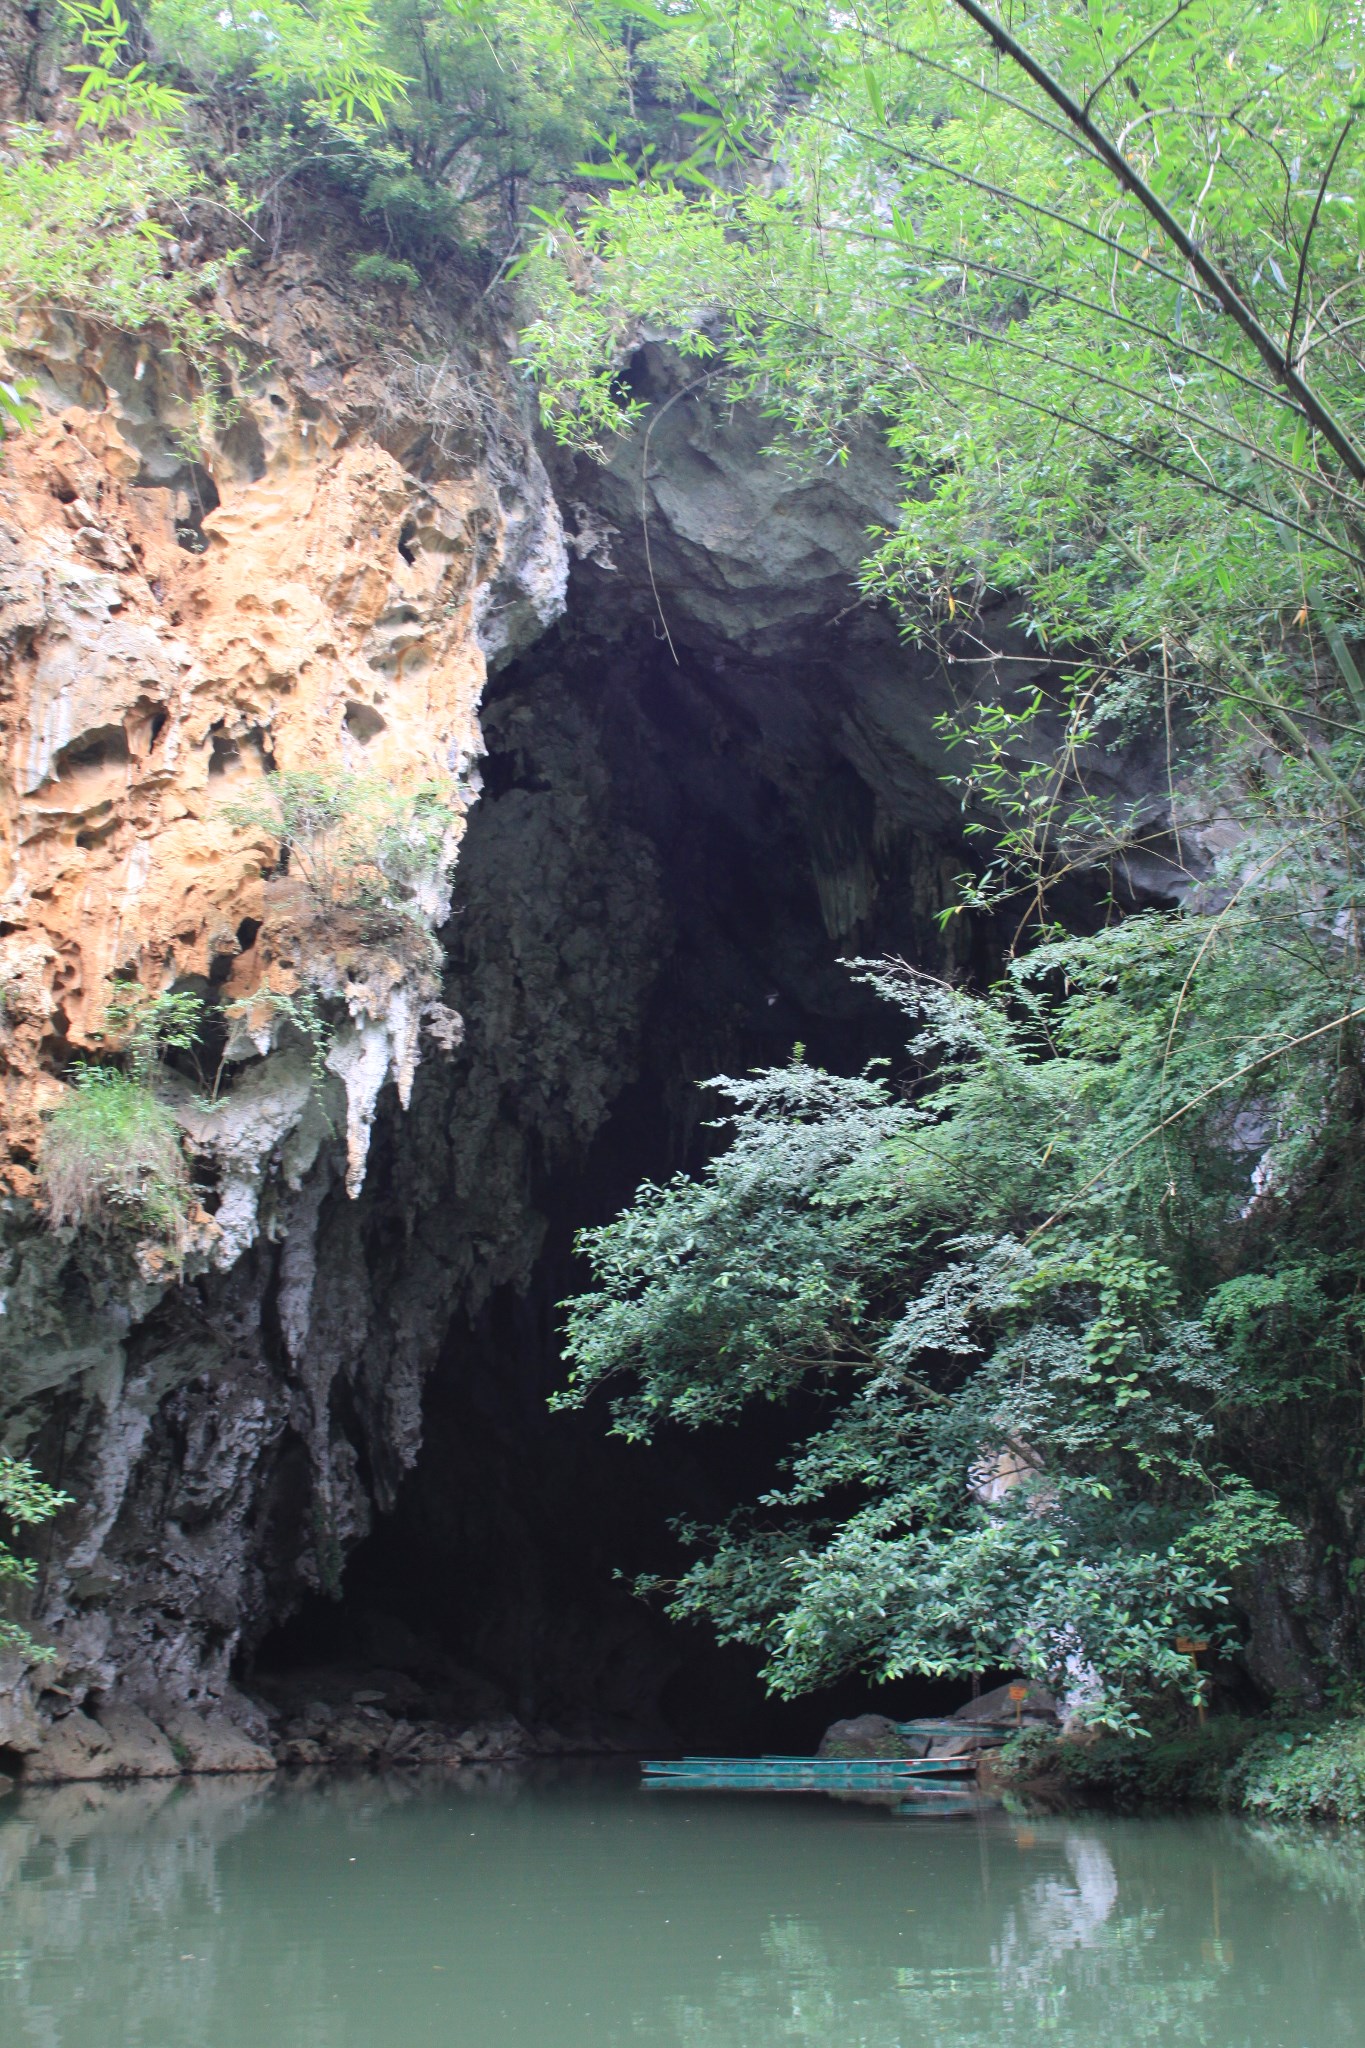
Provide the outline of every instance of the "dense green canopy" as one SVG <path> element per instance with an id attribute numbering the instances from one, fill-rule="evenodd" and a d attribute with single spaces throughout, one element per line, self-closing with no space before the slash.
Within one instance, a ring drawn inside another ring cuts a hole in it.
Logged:
<path id="1" fill-rule="evenodd" d="M 1285 1537 L 1264 1482 L 1305 1513 L 1313 1482 L 1293 1458 L 1360 1376 L 1359 875 L 1364 697 L 1354 655 L 1363 537 L 1361 25 L 1345 11 L 1216 0 L 1095 7 L 1048 0 L 996 22 L 975 0 L 900 6 L 753 9 L 744 89 L 697 86 L 699 151 L 665 168 L 615 152 L 603 197 L 547 219 L 530 269 L 541 312 L 527 339 L 559 430 L 592 444 L 632 409 L 616 370 L 640 334 L 665 332 L 720 385 L 769 411 L 775 432 L 841 457 L 859 423 L 880 420 L 906 469 L 899 522 L 871 540 L 864 583 L 972 681 L 949 725 L 984 866 L 963 883 L 963 905 L 1017 905 L 1016 954 L 1001 988 L 982 998 L 883 971 L 882 985 L 921 1017 L 922 1080 L 903 1098 L 875 1074 L 844 1082 L 797 1066 L 724 1087 L 738 1106 L 729 1146 L 700 1179 L 642 1191 L 626 1218 L 583 1239 L 597 1286 L 570 1307 L 573 1400 L 606 1383 L 627 1434 L 730 1418 L 744 1402 L 820 1390 L 829 1420 L 793 1450 L 788 1480 L 721 1530 L 694 1531 L 701 1559 L 673 1590 L 674 1607 L 767 1649 L 772 1682 L 791 1691 L 857 1666 L 885 1676 L 1019 1662 L 1119 1722 L 1184 1672 L 1175 1637 L 1215 1629 L 1239 1565 Z M 1168 860 L 1183 909 L 1125 916 L 1096 939 L 1068 938 L 1051 923 L 1058 874 L 1113 869 L 1144 839 Z M 1176 809 L 1104 804 L 1087 787 L 1100 749 L 1149 737 Z M 1052 663 L 1052 686 L 1021 699 L 982 615 L 1012 589 L 1029 653 Z M 1215 822 L 1227 852 L 1210 870 L 1179 834 Z"/>

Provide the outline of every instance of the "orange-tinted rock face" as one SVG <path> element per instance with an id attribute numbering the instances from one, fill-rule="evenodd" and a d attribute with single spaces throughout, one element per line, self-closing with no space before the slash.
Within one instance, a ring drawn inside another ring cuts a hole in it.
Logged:
<path id="1" fill-rule="evenodd" d="M 509 547 L 508 516 L 477 447 L 454 459 L 438 451 L 402 380 L 376 355 L 317 397 L 276 364 L 246 382 L 240 413 L 187 461 L 188 408 L 163 357 L 123 337 L 81 345 L 58 329 L 25 351 L 45 406 L 40 425 L 6 444 L 0 471 L 0 747 L 4 755 L 0 868 L 0 1170 L 12 1192 L 32 1193 L 43 1111 L 60 1097 L 65 1064 L 97 1038 L 113 974 L 131 974 L 155 992 L 185 977 L 204 978 L 229 998 L 321 978 L 348 1007 L 334 1068 L 346 1091 L 353 1183 L 362 1174 L 368 1115 L 383 1079 L 409 1080 L 419 1023 L 398 964 L 317 958 L 327 935 L 309 931 L 269 876 L 277 849 L 267 833 L 230 823 L 224 806 L 267 769 L 351 769 L 403 790 L 437 784 L 455 813 L 431 906 L 438 916 L 480 742 L 477 709 L 488 649 L 549 621 L 561 603 L 565 558 L 557 516 L 534 455 L 518 436 L 523 478 Z"/>
<path id="2" fill-rule="evenodd" d="M 116 1686 L 173 1703 L 224 1695 L 243 1618 L 270 1603 L 247 1555 L 261 1473 L 281 1456 L 308 1468 L 282 1546 L 316 1584 L 367 1523 L 352 1455 L 332 1438 L 331 1382 L 366 1336 L 350 1257 L 319 1281 L 315 1237 L 326 1204 L 354 1218 L 378 1099 L 390 1079 L 404 1108 L 419 1055 L 456 1044 L 461 1020 L 437 1000 L 438 945 L 468 805 L 478 790 L 479 701 L 490 659 L 526 644 L 560 612 L 566 577 L 564 534 L 546 476 L 509 402 L 497 352 L 439 325 L 387 347 L 366 305 L 330 292 L 317 267 L 290 256 L 232 307 L 243 339 L 236 410 L 201 437 L 178 362 L 142 339 L 83 331 L 56 315 L 11 346 L 8 369 L 34 380 L 42 418 L 0 449 L 0 1445 L 30 1450 L 66 1398 L 55 1461 L 73 1498 L 33 1601 L 33 1626 L 57 1651 L 52 1666 L 0 1657 L 0 1745 L 35 1747 L 58 1704 Z M 73 1060 L 99 1045 L 114 976 L 156 993 L 180 985 L 228 1007 L 220 1088 L 165 1069 L 155 1091 L 179 1122 L 198 1183 L 185 1241 L 132 1241 L 42 1220 L 43 1115 L 63 1099 Z M 250 795 L 259 817 L 272 771 L 352 772 L 371 790 L 435 792 L 437 825 L 421 842 L 401 916 L 310 893 L 306 874 L 282 872 L 276 836 L 228 815 Z M 177 1503 L 151 1517 L 200 1536 L 149 1536 L 159 1562 L 132 1574 L 104 1555 L 115 1521 L 132 1517 L 149 1426 L 168 1404 L 196 1418 L 170 1454 L 171 1486 L 206 1498 L 199 1448 L 214 1464 L 212 1525 Z M 397 1471 L 415 1454 L 421 1360 L 376 1355 Z M 312 1045 L 267 993 L 320 1005 L 327 1035 Z"/>

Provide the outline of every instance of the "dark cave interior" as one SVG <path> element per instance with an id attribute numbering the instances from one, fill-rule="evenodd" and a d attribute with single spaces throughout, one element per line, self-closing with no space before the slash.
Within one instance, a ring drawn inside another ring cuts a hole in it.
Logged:
<path id="1" fill-rule="evenodd" d="M 393 1505 L 348 1559 L 336 1599 L 315 1595 L 258 1647 L 245 1676 L 267 1681 L 321 1666 L 401 1668 L 457 1695 L 454 1710 L 501 1708 L 578 1738 L 736 1750 L 809 1750 L 832 1717 L 873 1707 L 902 1714 L 950 1709 L 962 1689 L 910 1682 L 881 1690 L 855 1678 L 824 1696 L 783 1704 L 764 1693 L 756 1656 L 670 1624 L 625 1583 L 678 1558 L 670 1517 L 714 1518 L 759 1490 L 791 1423 L 767 1413 L 732 1428 L 636 1448 L 607 1438 L 603 1413 L 551 1415 L 546 1399 L 561 1380 L 557 1304 L 585 1283 L 574 1232 L 617 1213 L 640 1182 L 698 1166 L 714 1142 L 705 1079 L 785 1060 L 799 1040 L 815 1062 L 852 1073 L 873 1056 L 903 1062 L 904 1023 L 840 964 L 864 954 L 897 954 L 942 970 L 984 971 L 991 937 L 958 920 L 949 939 L 935 919 L 966 856 L 875 794 L 837 745 L 841 711 L 866 669 L 836 633 L 758 661 L 664 637 L 646 614 L 603 632 L 600 595 L 497 677 L 484 700 L 483 794 L 471 813 L 447 935 L 447 998 L 466 1018 L 466 1047 L 441 1083 L 422 1077 L 410 1117 L 444 1124 L 457 1151 L 460 1090 L 496 1095 L 496 1129 L 482 1131 L 487 1184 L 426 1221 L 441 1232 L 497 1235 L 487 1207 L 493 1181 L 532 1218 L 535 1257 L 463 1287 L 425 1387 L 422 1448 Z M 411 1128 L 392 1114 L 377 1128 L 368 1199 L 376 1238 Z M 508 1035 L 537 1047 L 530 1065 L 507 1066 Z M 497 1174 L 515 1129 L 513 1186 Z"/>

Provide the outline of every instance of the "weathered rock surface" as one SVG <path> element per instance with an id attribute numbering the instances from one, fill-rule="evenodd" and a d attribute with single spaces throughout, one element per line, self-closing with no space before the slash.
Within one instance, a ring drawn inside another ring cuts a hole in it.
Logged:
<path id="1" fill-rule="evenodd" d="M 441 455 L 397 357 L 371 347 L 345 370 L 336 358 L 356 341 L 305 274 L 274 278 L 242 312 L 264 367 L 243 375 L 237 417 L 206 437 L 200 463 L 180 452 L 192 420 L 188 396 L 153 345 L 50 325 L 12 351 L 45 402 L 40 427 L 11 441 L 0 477 L 0 647 L 7 802 L 0 823 L 0 972 L 6 991 L 0 1102 L 12 1189 L 30 1194 L 41 1112 L 61 1091 L 53 1067 L 97 1040 L 113 974 L 132 974 L 152 990 L 186 980 L 243 999 L 265 984 L 288 992 L 340 935 L 311 933 L 269 901 L 270 836 L 228 820 L 226 803 L 268 770 L 346 766 L 406 788 L 437 782 L 461 809 L 477 785 L 478 705 L 490 648 L 503 653 L 550 622 L 562 606 L 566 561 L 558 514 L 534 449 L 509 416 L 501 426 L 521 460 L 513 488 L 500 491 L 485 450 Z M 368 992 L 361 972 L 341 981 L 353 1029 L 331 1061 L 351 1105 L 350 1170 L 354 1193 L 378 1087 L 391 1076 L 410 1089 L 416 1021 L 404 1029 L 399 974 Z M 225 1150 L 277 1156 L 303 1112 L 287 1102 L 283 1116 L 235 1129 Z M 227 1265 L 246 1248 L 255 1219 L 247 1213 L 225 1231 L 205 1223 L 206 1251 Z M 330 375 L 318 375 L 319 341 L 330 344 Z"/>
<path id="2" fill-rule="evenodd" d="M 237 1717 L 221 1706 L 200 1713 L 183 1706 L 161 1711 L 159 1719 L 126 1701 L 97 1704 L 87 1711 L 63 1701 L 64 1709 L 37 1723 L 31 1748 L 21 1754 L 24 1785 L 110 1780 L 171 1778 L 186 1774 L 212 1774 L 274 1770 L 276 1759 L 265 1735 L 265 1720 L 237 1697 Z"/>
<path id="3" fill-rule="evenodd" d="M 182 1708 L 166 1716 L 165 1732 L 185 1769 L 195 1774 L 210 1774 L 272 1770 L 275 1766 L 274 1754 L 264 1741 L 258 1741 L 237 1721 L 221 1710 L 201 1714 Z"/>
<path id="4" fill-rule="evenodd" d="M 460 1729 L 439 1721 L 392 1716 L 375 1705 L 335 1709 L 316 1703 L 283 1729 L 275 1753 L 280 1764 L 291 1766 L 333 1766 L 373 1768 L 458 1768 L 470 1763 L 497 1763 L 563 1754 L 568 1745 L 551 1730 L 530 1731 L 512 1716 Z"/>
<path id="5" fill-rule="evenodd" d="M 477 709 L 490 658 L 508 658 L 562 608 L 567 557 L 554 498 L 493 351 L 471 369 L 447 321 L 385 343 L 363 307 L 335 299 L 306 262 L 288 260 L 233 307 L 246 342 L 237 413 L 187 458 L 191 405 L 172 358 L 153 345 L 53 321 L 34 325 L 11 352 L 44 408 L 38 428 L 8 442 L 0 472 L 0 983 L 0 1427 L 0 1442 L 28 1449 L 77 1496 L 36 1592 L 37 1623 L 60 1644 L 60 1660 L 0 1686 L 0 1746 L 27 1753 L 64 1704 L 112 1694 L 132 1703 L 223 1699 L 243 1620 L 269 1610 L 261 1556 L 271 1554 L 270 1473 L 293 1446 L 312 1582 L 334 1569 L 370 1510 L 347 1446 L 334 1445 L 328 1390 L 365 1335 L 331 1341 L 348 1305 L 326 1278 L 318 1298 L 314 1233 L 321 1204 L 361 1192 L 374 1113 L 387 1083 L 407 1103 L 423 1038 L 421 975 L 311 917 L 298 889 L 273 874 L 270 834 L 229 822 L 224 805 L 273 769 L 352 768 L 400 788 L 444 787 L 455 816 L 426 912 L 439 923 L 482 745 Z M 211 1299 L 144 1244 L 134 1264 L 75 1231 L 46 1232 L 33 1208 L 43 1115 L 60 1097 L 69 1060 L 96 1044 L 114 973 L 245 1005 L 228 1051 L 247 1063 L 211 1115 L 187 1079 L 167 1084 L 206 1191 L 193 1220 L 184 1273 L 226 1274 Z M 253 1002 L 262 987 L 288 993 L 305 981 L 330 997 L 340 1019 L 320 1090 L 306 1050 Z M 387 1392 L 387 1469 L 401 1472 L 417 1444 L 417 1397 L 397 1373 Z M 74 1722 L 65 1736 L 73 1767 L 95 1775 L 105 1749 Z M 427 1003 L 428 1049 L 448 1054 L 460 1020 Z M 209 1754 L 197 1722 L 183 1739 Z M 329 1327 L 307 1351 L 315 1316 Z"/>
<path id="6" fill-rule="evenodd" d="M 1012 1685 L 1007 1683 L 960 1705 L 944 1723 L 934 1725 L 932 1732 L 907 1730 L 883 1714 L 869 1713 L 836 1721 L 826 1730 L 817 1752 L 821 1757 L 928 1758 L 943 1760 L 980 1756 L 1001 1742 L 1016 1726 L 1057 1728 L 1061 1721 L 1054 1698 L 1043 1688 L 1028 1684 L 1019 1700 L 1012 1697 Z"/>
<path id="7" fill-rule="evenodd" d="M 1027 1684 L 1023 1698 L 1017 1701 L 1011 1697 L 1011 1684 L 1007 1683 L 970 1700 L 955 1710 L 953 1718 L 965 1724 L 984 1726 L 1013 1726 L 1018 1719 L 1032 1724 L 1056 1725 L 1060 1719 L 1055 1698 L 1043 1688 L 1035 1684 Z M 1026 1684 L 1021 1680 L 1010 1683 Z"/>
<path id="8" fill-rule="evenodd" d="M 165 1731 L 143 1710 L 129 1703 L 112 1703 L 100 1709 L 99 1724 L 111 1744 L 103 1775 L 107 1777 L 154 1778 L 180 1775 L 182 1760 Z"/>
<path id="9" fill-rule="evenodd" d="M 104 1778 L 113 1748 L 112 1738 L 97 1722 L 77 1709 L 72 1709 L 48 1727 L 38 1748 L 24 1759 L 23 1773 L 26 1782 L 57 1782 Z"/>
<path id="10" fill-rule="evenodd" d="M 839 1720 L 830 1725 L 821 1740 L 817 1754 L 826 1758 L 869 1758 L 892 1759 L 922 1756 L 928 1752 L 928 1742 L 903 1735 L 896 1723 L 887 1717 L 876 1713 L 865 1714 Z"/>

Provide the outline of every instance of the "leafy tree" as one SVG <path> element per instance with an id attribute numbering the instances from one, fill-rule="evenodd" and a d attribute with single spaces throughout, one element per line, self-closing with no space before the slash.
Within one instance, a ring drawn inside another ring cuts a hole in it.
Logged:
<path id="1" fill-rule="evenodd" d="M 210 6 L 202 0 L 152 0 L 147 15 L 148 34 L 197 81 L 219 91 L 249 85 L 268 98 L 299 103 L 327 119 L 348 122 L 363 114 L 378 122 L 404 91 L 405 79 L 382 59 L 382 27 L 364 0 L 322 0 L 305 8 L 295 0 L 228 0 Z"/>
<path id="2" fill-rule="evenodd" d="M 1362 163 L 1357 103 L 1365 36 L 1350 12 L 1239 0 L 1136 1 L 1099 10 L 1053 0 L 1031 10 L 1022 41 L 970 0 L 824 12 L 762 0 L 743 14 L 769 66 L 751 68 L 743 96 L 713 92 L 691 156 L 670 166 L 615 164 L 616 188 L 547 224 L 528 277 L 538 313 L 526 335 L 549 417 L 568 437 L 595 443 L 631 414 L 616 370 L 641 330 L 663 331 L 786 430 L 842 456 L 859 421 L 880 418 L 907 471 L 900 521 L 870 553 L 866 586 L 899 604 L 909 635 L 952 642 L 959 673 L 987 679 L 958 721 L 976 750 L 965 780 L 1009 825 L 1000 851 L 1013 878 L 1041 876 L 1131 836 L 1132 823 L 1084 795 L 1087 755 L 1120 725 L 1192 714 L 1247 750 L 1309 761 L 1345 807 L 1365 700 L 1349 642 L 1359 589 L 1365 424 L 1360 393 Z M 1052 664 L 1055 685 L 1021 705 L 1007 690 L 1014 649 L 997 645 L 982 600 L 1020 590 L 1029 665 Z M 1061 713 L 1063 745 L 1043 721 Z"/>
<path id="3" fill-rule="evenodd" d="M 36 308 L 63 308 L 128 331 L 158 327 L 172 350 L 185 354 L 203 378 L 210 378 L 213 358 L 226 339 L 221 319 L 202 304 L 233 256 L 189 270 L 168 260 L 173 231 L 165 216 L 180 217 L 204 194 L 203 180 L 175 137 L 184 112 L 183 96 L 150 74 L 145 60 L 130 62 L 130 24 L 114 0 L 60 0 L 58 23 L 79 53 L 66 69 L 80 83 L 75 93 L 77 144 L 71 148 L 56 131 L 31 122 L 8 125 L 0 158 L 0 283 L 12 316 Z M 21 391 L 0 386 L 0 429 L 28 422 Z"/>
<path id="4" fill-rule="evenodd" d="M 701 1177 L 643 1189 L 622 1219 L 582 1237 L 596 1289 L 568 1305 L 569 1404 L 607 1387 L 616 1431 L 633 1438 L 732 1421 L 750 1402 L 817 1398 L 827 1415 L 794 1449 L 784 1478 L 722 1529 L 686 1531 L 703 1554 L 670 1593 L 674 1614 L 710 1616 L 724 1637 L 762 1645 L 770 1683 L 795 1693 L 858 1667 L 880 1677 L 963 1674 L 1003 1663 L 1085 1696 L 1091 1717 L 1123 1725 L 1152 1690 L 1190 1683 L 1176 1633 L 1225 1626 L 1230 1574 L 1291 1530 L 1237 1452 L 1228 1426 L 1307 1393 L 1320 1403 L 1352 1392 L 1360 1367 L 1323 1344 L 1310 1361 L 1258 1353 L 1256 1369 L 1222 1341 L 1230 1313 L 1225 1252 L 1256 1190 L 1302 1166 L 1305 1134 L 1344 1117 L 1319 1048 L 1335 1031 L 1341 986 L 1303 987 L 1302 969 L 1265 951 L 1266 980 L 1254 1019 L 1234 953 L 1188 991 L 1195 1029 L 1165 1056 L 1165 1028 L 1205 932 L 1196 919 L 1172 917 L 1053 945 L 1018 963 L 995 996 L 976 998 L 899 967 L 874 970 L 876 987 L 922 1020 L 909 1051 L 925 1078 L 911 1100 L 877 1072 L 840 1080 L 804 1063 L 717 1084 L 733 1102 L 729 1143 Z M 1263 1048 L 1233 1084 L 1222 1076 L 1228 1041 Z M 1354 1299 L 1344 1273 L 1325 1292 Z M 1254 1117 L 1260 1136 L 1228 1139 Z M 1282 1283 L 1297 1268 L 1282 1243 Z"/>
<path id="5" fill-rule="evenodd" d="M 610 128 L 626 113 L 626 52 L 613 30 L 612 9 L 592 0 L 583 8 L 557 0 L 400 0 L 386 12 L 386 39 L 410 77 L 405 100 L 389 124 L 392 161 L 378 164 L 362 192 L 362 207 L 398 246 L 426 255 L 440 236 L 465 238 L 481 217 L 496 219 L 503 234 L 515 231 L 527 205 L 548 194 L 552 181 L 590 151 L 599 125 Z"/>
<path id="6" fill-rule="evenodd" d="M 745 93 L 710 90 L 685 159 L 641 165 L 618 152 L 600 199 L 548 220 L 525 274 L 534 312 L 525 343 L 557 431 L 594 446 L 633 415 L 618 369 L 642 332 L 663 332 L 789 436 L 840 458 L 868 418 L 882 421 L 906 471 L 899 522 L 872 540 L 863 582 L 971 682 L 946 726 L 983 867 L 963 882 L 962 907 L 1021 900 L 1015 959 L 994 997 L 925 991 L 919 1091 L 784 1072 L 738 1085 L 732 1144 L 700 1182 L 642 1191 L 625 1219 L 585 1241 L 597 1287 L 570 1310 L 574 1400 L 611 1378 L 618 1426 L 633 1434 L 819 1388 L 832 1413 L 754 1516 L 708 1534 L 673 1603 L 767 1649 L 773 1682 L 793 1690 L 844 1669 L 951 1671 L 1016 1658 L 1053 1679 L 1090 1672 L 1097 1716 L 1120 1719 L 1173 1671 L 1172 1626 L 1206 1626 L 1241 1559 L 1281 1529 L 1266 1482 L 1303 1507 L 1306 1437 L 1360 1386 L 1360 906 L 1365 698 L 1353 647 L 1362 565 L 1360 22 L 1312 5 L 1140 0 L 1101 9 L 1045 0 L 1014 26 L 972 0 L 825 11 L 763 0 L 742 12 L 750 68 Z M 1053 884 L 1067 871 L 1113 867 L 1145 837 L 1186 891 L 1179 914 L 1142 913 L 1089 940 L 1057 933 Z M 1165 755 L 1176 820 L 1091 793 L 1100 750 L 1149 734 Z M 1236 858 L 1189 872 L 1180 813 L 1234 827 Z M 995 623 L 1006 591 L 1020 592 L 1011 636 Z M 1013 690 L 1012 662 L 1048 681 Z M 984 1498 L 977 1472 L 1011 1481 Z"/>
<path id="7" fill-rule="evenodd" d="M 34 424 L 35 415 L 28 396 L 29 385 L 22 381 L 17 382 L 0 379 L 0 445 L 9 435 L 27 430 Z"/>
<path id="8" fill-rule="evenodd" d="M 43 1482 L 29 1461 L 0 1452 L 0 1525 L 7 1524 L 12 1532 L 39 1526 L 70 1503 L 69 1497 Z M 0 1538 L 0 1590 L 7 1592 L 31 1586 L 35 1577 L 33 1563 L 16 1552 L 7 1542 Z M 35 1662 L 51 1657 L 51 1652 L 36 1644 L 26 1629 L 6 1615 L 0 1615 L 0 1650 L 16 1653 Z"/>
<path id="9" fill-rule="evenodd" d="M 83 58 L 67 65 L 68 74 L 81 80 L 77 95 L 77 127 L 93 124 L 101 133 L 113 122 L 140 121 L 155 129 L 174 125 L 184 113 L 184 96 L 149 72 L 145 59 L 129 61 L 130 24 L 119 8 L 118 0 L 59 0 L 59 13 L 65 25 L 79 36 Z"/>
<path id="10" fill-rule="evenodd" d="M 65 308 L 127 332 L 156 327 L 205 374 L 225 336 L 221 321 L 199 301 L 215 282 L 221 267 L 211 263 L 196 270 L 176 267 L 162 257 L 173 232 L 156 211 L 186 207 L 200 194 L 201 181 L 181 149 L 154 129 L 123 136 L 88 136 L 68 153 L 54 133 L 30 124 L 10 128 L 0 163 L 0 287 L 12 314 L 31 308 Z"/>

